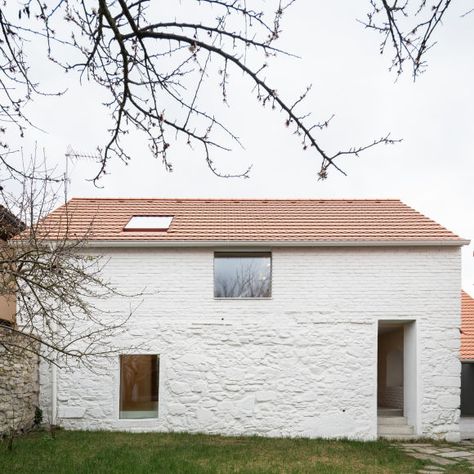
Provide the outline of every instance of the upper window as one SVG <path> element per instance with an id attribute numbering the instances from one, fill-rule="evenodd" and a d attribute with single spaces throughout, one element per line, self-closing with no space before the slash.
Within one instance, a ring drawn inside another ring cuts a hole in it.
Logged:
<path id="1" fill-rule="evenodd" d="M 267 298 L 271 297 L 271 252 L 231 252 L 233 253 L 216 252 L 214 260 L 214 296 L 218 298 Z"/>
<path id="2" fill-rule="evenodd" d="M 159 373 L 159 356 L 155 355 L 120 355 L 120 411 L 119 416 L 123 419 L 133 419 L 154 418 L 158 418 L 158 395 Z"/>
<path id="3" fill-rule="evenodd" d="M 133 216 L 124 227 L 124 230 L 146 231 L 161 230 L 167 230 L 170 226 L 174 216 Z"/>

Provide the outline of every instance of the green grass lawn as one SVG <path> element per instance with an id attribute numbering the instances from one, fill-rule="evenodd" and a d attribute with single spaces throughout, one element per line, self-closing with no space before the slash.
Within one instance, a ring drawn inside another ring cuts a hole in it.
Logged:
<path id="1" fill-rule="evenodd" d="M 50 474 L 63 473 L 108 473 L 148 473 L 311 473 L 414 473 L 424 465 L 423 461 L 416 460 L 405 455 L 397 448 L 384 441 L 370 442 L 294 439 L 275 439 L 255 437 L 229 437 L 181 434 L 135 434 L 127 433 L 58 431 L 54 440 L 48 433 L 37 432 L 15 440 L 13 451 L 7 451 L 5 442 L 0 443 L 0 473 L 46 473 Z M 451 468 L 445 472 L 453 473 L 467 472 L 460 466 Z"/>

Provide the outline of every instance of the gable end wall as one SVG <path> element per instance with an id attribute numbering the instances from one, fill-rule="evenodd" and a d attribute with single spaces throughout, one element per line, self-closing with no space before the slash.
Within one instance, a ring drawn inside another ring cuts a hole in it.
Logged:
<path id="1" fill-rule="evenodd" d="M 121 291 L 133 293 L 145 289 L 148 293 L 128 324 L 127 334 L 117 343 L 139 345 L 141 352 L 160 354 L 159 418 L 150 420 L 118 420 L 119 373 L 117 357 L 99 364 L 100 376 L 81 368 L 58 372 L 58 402 L 60 423 L 68 429 L 98 429 L 144 431 L 177 431 L 276 436 L 346 437 L 369 440 L 377 436 L 376 405 L 377 381 L 377 325 L 379 319 L 416 321 L 417 333 L 419 435 L 455 440 L 459 438 L 459 387 L 460 383 L 459 342 L 461 274 L 459 249 L 451 247 L 399 248 L 273 248 L 273 297 L 269 300 L 214 300 L 213 295 L 213 249 L 117 249 L 108 251 L 107 275 Z M 50 369 L 42 365 L 42 406 L 47 411 L 50 406 Z M 108 309 L 124 315 L 130 304 L 116 297 L 108 302 Z"/>

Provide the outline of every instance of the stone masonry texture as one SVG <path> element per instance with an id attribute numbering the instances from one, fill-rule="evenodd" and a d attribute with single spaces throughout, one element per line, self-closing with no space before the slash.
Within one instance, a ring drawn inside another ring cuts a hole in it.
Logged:
<path id="1" fill-rule="evenodd" d="M 104 275 L 124 293 L 146 292 L 136 302 L 117 296 L 106 302 L 107 310 L 121 317 L 141 301 L 128 323 L 125 333 L 116 339 L 124 354 L 156 354 L 160 355 L 159 414 L 157 419 L 121 420 L 118 415 L 119 393 L 119 356 L 98 361 L 94 372 L 78 367 L 58 371 L 58 422 L 68 429 L 90 429 L 148 431 L 182 431 L 241 435 L 339 437 L 367 440 L 377 438 L 377 329 L 379 320 L 416 321 L 417 340 L 418 414 L 418 435 L 455 441 L 459 438 L 460 377 L 459 342 L 461 273 L 459 249 L 451 247 L 267 248 L 272 252 L 272 299 L 216 300 L 213 296 L 213 254 L 215 249 L 190 249 L 138 248 L 99 250 L 109 259 Z M 41 406 L 47 413 L 51 406 L 50 366 L 41 363 Z"/>
<path id="2" fill-rule="evenodd" d="M 22 349 L 25 345 L 32 349 L 31 342 L 20 335 L 13 335 L 10 330 L 0 327 L 0 341 L 6 343 L 4 348 L 0 343 L 0 435 L 7 433 L 11 430 L 19 431 L 28 429 L 32 426 L 35 415 L 35 410 L 39 403 L 38 397 L 39 391 L 38 369 L 39 363 L 36 353 Z"/>

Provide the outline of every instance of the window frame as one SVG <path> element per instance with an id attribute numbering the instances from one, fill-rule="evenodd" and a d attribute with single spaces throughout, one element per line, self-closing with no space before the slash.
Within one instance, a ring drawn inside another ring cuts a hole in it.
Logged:
<path id="1" fill-rule="evenodd" d="M 224 250 L 214 250 L 213 255 L 213 285 L 212 290 L 214 299 L 219 301 L 228 300 L 271 300 L 273 297 L 273 252 L 270 250 L 230 250 L 226 249 Z M 251 257 L 269 257 L 270 261 L 269 275 L 270 281 L 270 296 L 258 296 L 254 297 L 250 296 L 233 296 L 229 297 L 223 296 L 216 296 L 216 258 L 241 258 L 246 256 Z"/>
<path id="2" fill-rule="evenodd" d="M 125 353 L 119 354 L 118 375 L 118 379 L 117 410 L 117 417 L 120 422 L 132 423 L 149 422 L 157 421 L 160 417 L 160 381 L 162 368 L 161 359 L 161 355 L 157 353 Z M 143 356 L 154 357 L 156 361 L 156 367 L 157 371 L 156 380 L 156 394 L 157 400 L 156 415 L 152 416 L 142 417 L 134 418 L 136 417 L 122 417 L 121 413 L 126 410 L 121 410 L 122 404 L 122 358 L 125 356 Z"/>

